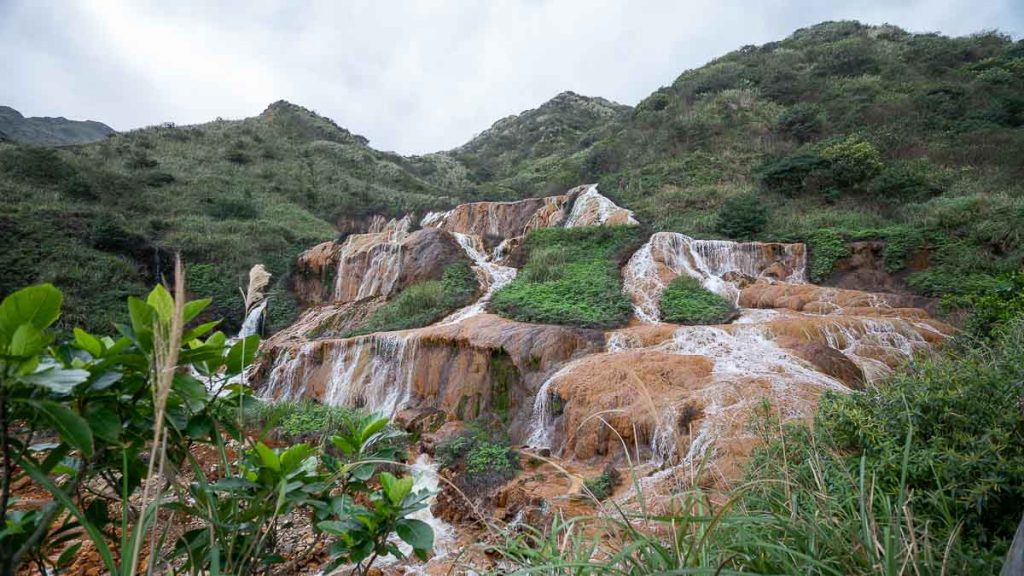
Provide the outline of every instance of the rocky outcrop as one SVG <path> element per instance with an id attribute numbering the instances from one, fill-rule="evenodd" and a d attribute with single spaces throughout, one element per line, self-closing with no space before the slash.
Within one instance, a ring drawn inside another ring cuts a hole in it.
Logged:
<path id="1" fill-rule="evenodd" d="M 488 249 L 493 249 L 504 241 L 522 237 L 533 229 L 559 226 L 566 217 L 566 210 L 575 196 L 570 193 L 565 195 L 542 198 L 535 198 L 514 202 L 479 202 L 460 205 L 447 212 L 438 212 L 428 213 L 421 221 L 421 226 L 437 228 L 450 232 L 478 236 Z"/>
<path id="2" fill-rule="evenodd" d="M 573 357 L 602 350 L 604 340 L 601 332 L 565 327 L 519 323 L 482 313 L 455 324 L 439 325 L 416 330 L 375 334 L 355 338 L 278 342 L 277 360 L 267 372 L 264 396 L 285 399 L 310 398 L 328 403 L 360 406 L 391 415 L 403 409 L 420 411 L 441 410 L 452 419 L 469 421 L 484 416 L 493 416 L 508 428 L 511 437 L 522 439 L 528 429 L 535 393 L 546 376 Z"/>
<path id="3" fill-rule="evenodd" d="M 806 253 L 803 244 L 747 243 L 694 239 L 677 233 L 656 233 L 630 259 L 623 271 L 624 289 L 634 301 L 635 325 L 605 333 L 569 327 L 519 323 L 486 312 L 492 290 L 515 278 L 516 248 L 526 233 L 539 227 L 635 224 L 632 213 L 614 205 L 591 185 L 558 196 L 514 202 L 473 203 L 422 218 L 423 228 L 413 233 L 410 220 L 375 221 L 367 232 L 313 248 L 300 256 L 300 267 L 310 273 L 309 301 L 334 268 L 332 303 L 312 307 L 295 326 L 274 336 L 265 344 L 274 363 L 264 368 L 263 395 L 273 398 L 310 398 L 329 403 L 359 406 L 388 414 L 430 439 L 481 417 L 504 429 L 515 442 L 579 465 L 596 467 L 626 459 L 660 466 L 709 464 L 723 478 L 735 473 L 758 440 L 749 427 L 766 402 L 781 419 L 809 418 L 823 391 L 849 392 L 880 380 L 910 358 L 926 353 L 952 333 L 952 328 L 934 320 L 913 296 L 816 286 L 805 282 Z M 438 276 L 445 266 L 461 258 L 473 262 L 484 289 L 478 302 L 428 327 L 349 338 L 338 337 L 411 282 Z M 732 323 L 719 326 L 680 326 L 658 322 L 659 299 L 667 284 L 684 274 L 738 305 L 739 315 Z M 504 500 L 518 502 L 513 489 Z M 531 507 L 512 503 L 509 510 Z"/>
<path id="4" fill-rule="evenodd" d="M 410 284 L 425 280 L 440 278 L 445 267 L 459 261 L 470 261 L 455 236 L 443 230 L 428 228 L 410 232 L 411 218 L 387 221 L 377 218 L 368 233 L 348 235 L 343 242 L 325 242 L 301 253 L 297 260 L 292 286 L 300 302 L 307 307 L 332 302 L 345 303 L 371 298 L 386 298 L 397 293 Z"/>
<path id="5" fill-rule="evenodd" d="M 891 272 L 886 265 L 885 258 L 886 242 L 878 240 L 851 242 L 847 244 L 849 255 L 835 262 L 832 273 L 826 283 L 830 286 L 845 289 L 876 292 L 909 293 L 909 289 L 904 281 L 905 275 L 927 268 L 929 253 L 922 249 L 911 255 L 905 269 L 898 272 Z M 928 299 L 918 298 L 918 305 L 923 307 L 932 304 Z"/>
<path id="6" fill-rule="evenodd" d="M 578 227 L 602 225 L 637 225 L 638 223 L 632 211 L 618 206 L 598 192 L 596 184 L 577 187 L 569 193 L 576 197 L 571 211 L 564 224 L 565 227 Z"/>

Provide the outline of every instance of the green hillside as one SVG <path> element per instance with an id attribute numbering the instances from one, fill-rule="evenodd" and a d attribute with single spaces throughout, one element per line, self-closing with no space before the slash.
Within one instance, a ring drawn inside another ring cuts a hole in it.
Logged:
<path id="1" fill-rule="evenodd" d="M 0 216 L 0 239 L 8 248 L 0 257 L 0 295 L 34 282 L 50 281 L 66 290 L 68 305 L 62 321 L 106 330 L 127 294 L 137 294 L 168 270 L 173 252 L 179 249 L 188 266 L 190 288 L 199 293 L 216 297 L 214 315 L 240 323 L 242 305 L 238 289 L 245 286 L 248 267 L 263 262 L 278 280 L 277 313 L 288 314 L 281 291 L 296 253 L 354 226 L 368 214 L 397 214 L 446 206 L 459 200 L 434 183 L 451 177 L 450 161 L 441 157 L 405 158 L 372 150 L 364 139 L 305 109 L 280 101 L 255 118 L 184 127 L 166 125 L 119 134 L 96 144 L 60 150 L 0 143 L 0 194 L 7 209 Z"/>

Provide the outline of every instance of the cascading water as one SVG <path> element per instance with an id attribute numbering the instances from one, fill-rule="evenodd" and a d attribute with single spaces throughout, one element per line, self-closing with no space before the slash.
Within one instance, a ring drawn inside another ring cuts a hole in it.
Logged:
<path id="1" fill-rule="evenodd" d="M 615 223 L 619 224 L 634 225 L 638 224 L 634 217 L 633 212 L 620 207 L 615 204 L 609 199 L 598 192 L 596 183 L 587 187 L 586 191 L 579 195 L 576 199 L 568 217 L 562 226 L 568 228 L 608 224 L 617 214 L 621 221 Z"/>
<path id="2" fill-rule="evenodd" d="M 774 264 L 779 264 L 789 272 L 783 280 L 790 282 L 803 282 L 806 265 L 805 252 L 801 244 L 789 245 L 733 242 L 712 240 L 696 240 L 681 233 L 661 232 L 654 234 L 630 259 L 623 272 L 625 290 L 634 302 L 634 314 L 644 323 L 656 323 L 660 320 L 659 304 L 661 296 L 671 279 L 681 275 L 690 276 L 700 281 L 703 287 L 736 304 L 740 291 L 736 283 L 723 279 L 728 273 L 736 273 L 745 277 L 760 278 Z"/>
<path id="3" fill-rule="evenodd" d="M 876 382 L 893 372 L 888 365 L 877 357 L 879 353 L 909 361 L 916 353 L 930 349 L 928 344 L 908 321 L 898 318 L 857 318 L 856 322 L 827 322 L 819 324 L 819 330 L 829 346 L 842 352 L 860 367 L 869 382 Z"/>
<path id="4" fill-rule="evenodd" d="M 336 300 L 359 300 L 375 296 L 388 296 L 392 293 L 401 273 L 402 241 L 408 234 L 412 224 L 411 218 L 407 216 L 399 220 L 392 220 L 381 224 L 379 220 L 374 222 L 369 233 L 349 236 L 342 245 L 339 251 L 339 259 L 334 296 Z M 354 276 L 358 278 L 358 284 L 353 295 L 349 283 Z M 352 263 L 360 259 L 366 259 L 366 265 L 353 267 Z"/>
<path id="5" fill-rule="evenodd" d="M 368 336 L 337 341 L 333 350 L 332 369 L 324 398 L 325 403 L 333 405 L 359 406 L 373 412 L 393 416 L 405 405 L 411 393 L 416 347 L 416 340 L 402 333 L 382 333 Z"/>
<path id="6" fill-rule="evenodd" d="M 246 316 L 238 334 L 238 338 L 244 338 L 258 333 L 264 317 L 269 301 L 265 299 L 252 308 Z"/>
<path id="7" fill-rule="evenodd" d="M 470 317 L 484 312 L 487 304 L 495 292 L 510 282 L 516 277 L 517 269 L 494 263 L 495 258 L 489 257 L 486 253 L 477 237 L 457 232 L 453 233 L 461 247 L 483 275 L 487 286 L 485 292 L 476 302 L 453 313 L 442 320 L 439 324 L 454 324 Z"/>
<path id="8" fill-rule="evenodd" d="M 434 539 L 431 561 L 442 560 L 450 553 L 455 542 L 455 531 L 451 525 L 433 515 L 431 508 L 439 492 L 440 480 L 438 472 L 438 466 L 427 454 L 420 454 L 412 464 L 409 470 L 414 479 L 413 493 L 426 490 L 433 495 L 427 500 L 427 507 L 413 513 L 408 517 L 426 523 L 433 529 Z M 410 556 L 412 552 L 412 547 L 397 537 L 393 537 L 392 541 L 405 556 Z M 383 567 L 398 563 L 399 559 L 394 556 L 388 556 L 380 559 L 379 565 Z M 412 575 L 427 574 L 427 572 L 414 567 L 408 567 L 403 574 Z"/>

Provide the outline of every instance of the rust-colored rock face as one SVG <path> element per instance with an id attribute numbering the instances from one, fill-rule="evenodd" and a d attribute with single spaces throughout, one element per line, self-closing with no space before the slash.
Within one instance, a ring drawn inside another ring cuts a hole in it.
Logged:
<path id="1" fill-rule="evenodd" d="M 460 205 L 448 212 L 427 214 L 420 223 L 425 227 L 435 227 L 451 232 L 478 236 L 488 248 L 493 248 L 503 241 L 524 236 L 533 229 L 559 226 L 566 216 L 566 208 L 570 205 L 573 195 L 567 194 L 552 197 L 527 199 L 515 202 L 479 202 Z"/>
<path id="2" fill-rule="evenodd" d="M 628 327 L 608 332 L 515 322 L 486 312 L 492 290 L 515 277 L 515 251 L 524 234 L 538 227 L 635 224 L 632 213 L 611 203 L 592 186 L 583 186 L 559 196 L 513 202 L 467 204 L 422 218 L 422 230 L 411 231 L 410 219 L 371 222 L 365 234 L 350 235 L 341 243 L 326 243 L 301 254 L 297 268 L 305 272 L 295 287 L 312 306 L 295 325 L 267 340 L 262 392 L 270 398 L 310 398 L 329 403 L 360 406 L 394 416 L 396 420 L 430 438 L 459 429 L 465 422 L 483 419 L 507 431 L 513 442 L 547 452 L 564 464 L 595 469 L 626 460 L 688 470 L 703 464 L 719 479 L 735 478 L 758 439 L 750 429 L 765 401 L 782 420 L 810 418 L 823 391 L 849 392 L 879 382 L 913 356 L 927 354 L 953 332 L 950 327 L 933 319 L 914 296 L 815 286 L 805 282 L 806 250 L 802 244 L 712 242 L 664 232 L 654 234 L 623 268 L 623 289 L 633 300 L 635 321 Z M 355 326 L 404 287 L 419 280 L 439 277 L 445 266 L 460 259 L 473 261 L 484 289 L 480 301 L 429 327 L 343 339 L 336 336 Z M 667 284 L 682 274 L 735 303 L 740 312 L 734 323 L 718 326 L 680 326 L 659 322 L 660 297 Z M 521 482 L 494 496 L 506 512 L 535 508 L 536 491 Z"/>

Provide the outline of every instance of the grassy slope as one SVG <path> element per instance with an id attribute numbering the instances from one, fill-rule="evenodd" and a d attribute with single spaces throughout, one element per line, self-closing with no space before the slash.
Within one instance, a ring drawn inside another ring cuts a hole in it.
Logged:
<path id="1" fill-rule="evenodd" d="M 285 103 L 277 103 L 261 116 L 240 121 L 220 121 L 193 127 L 155 127 L 118 135 L 97 144 L 59 151 L 0 144 L 0 194 L 7 210 L 0 218 L 0 238 L 7 249 L 0 259 L 0 295 L 31 282 L 52 281 L 68 293 L 66 323 L 107 328 L 125 294 L 142 292 L 143 286 L 156 280 L 154 267 L 159 255 L 164 274 L 172 250 L 180 250 L 189 267 L 190 287 L 197 293 L 214 296 L 217 308 L 210 313 L 237 324 L 242 310 L 237 288 L 245 285 L 247 268 L 262 261 L 281 282 L 298 252 L 337 234 L 335 225 L 376 212 L 390 215 L 446 206 L 458 201 L 433 183 L 459 178 L 445 158 L 407 159 L 369 149 L 365 140 L 308 111 Z"/>

